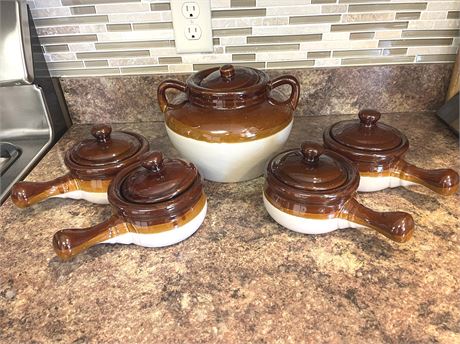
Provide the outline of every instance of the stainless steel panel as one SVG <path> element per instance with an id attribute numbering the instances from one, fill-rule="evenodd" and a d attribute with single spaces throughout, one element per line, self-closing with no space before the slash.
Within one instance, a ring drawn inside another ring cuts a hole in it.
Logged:
<path id="1" fill-rule="evenodd" d="M 13 0 L 0 0 L 0 86 L 11 85 L 29 84 L 34 81 L 33 62 L 30 36 L 28 18 L 27 7 L 25 1 Z"/>
<path id="2" fill-rule="evenodd" d="M 12 184 L 21 179 L 28 173 L 35 164 L 52 145 L 54 136 L 53 127 L 50 122 L 50 115 L 46 105 L 44 95 L 41 88 L 34 85 L 25 85 L 21 86 L 0 87 L 0 145 L 5 146 L 7 145 L 16 147 L 20 154 L 15 157 L 15 161 L 2 170 L 0 178 L 0 204 L 5 199 Z M 4 160 L 4 165 L 8 162 Z"/>

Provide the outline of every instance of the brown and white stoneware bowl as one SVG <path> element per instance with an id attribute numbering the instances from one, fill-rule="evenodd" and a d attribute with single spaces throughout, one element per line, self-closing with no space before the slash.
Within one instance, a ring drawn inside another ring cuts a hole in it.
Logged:
<path id="1" fill-rule="evenodd" d="M 194 165 L 179 159 L 170 159 L 164 158 L 162 152 L 150 152 L 143 155 L 140 162 L 130 165 L 118 173 L 109 187 L 108 200 L 113 210 L 113 215 L 105 221 L 92 227 L 80 229 L 66 229 L 56 232 L 53 238 L 53 244 L 56 254 L 63 259 L 68 259 L 88 248 L 97 244 L 108 243 L 134 244 L 147 247 L 161 247 L 175 244 L 191 236 L 200 226 L 204 220 L 207 208 L 207 203 L 203 188 L 200 174 Z"/>
<path id="2" fill-rule="evenodd" d="M 19 207 L 24 208 L 49 198 L 57 197 L 62 198 L 83 199 L 94 203 L 107 204 L 107 193 L 108 187 L 114 176 L 123 168 L 137 162 L 142 154 L 148 151 L 149 144 L 146 138 L 138 134 L 125 131 L 118 131 L 112 132 L 112 128 L 107 125 L 96 125 L 91 128 L 92 137 L 79 142 L 66 152 L 64 162 L 70 172 L 49 182 L 18 182 L 12 187 L 11 200 Z"/>
<path id="3" fill-rule="evenodd" d="M 410 239 L 414 230 L 414 222 L 412 216 L 404 212 L 376 212 L 362 205 L 354 198 L 360 179 L 357 169 L 347 158 L 330 150 L 324 149 L 322 145 L 311 142 L 304 142 L 300 149 L 292 149 L 279 154 L 272 159 L 267 166 L 266 179 L 263 194 L 263 198 L 266 209 L 273 219 L 281 225 L 293 231 L 308 234 L 321 234 L 344 228 L 358 228 L 365 227 L 373 229 L 397 242 L 404 242 Z"/>
<path id="4" fill-rule="evenodd" d="M 211 68 L 195 73 L 184 83 L 173 80 L 166 80 L 158 86 L 158 99 L 161 110 L 165 113 L 166 130 L 171 141 L 182 156 L 195 163 L 206 179 L 219 182 L 237 182 L 251 179 L 262 175 L 267 160 L 282 148 L 290 133 L 293 121 L 293 112 L 297 107 L 300 91 L 299 82 L 292 76 L 287 75 L 270 80 L 265 72 L 247 67 L 225 65 L 219 68 Z M 283 85 L 289 85 L 291 90 L 290 96 L 285 101 L 278 88 Z M 171 101 L 167 99 L 166 93 L 170 88 L 180 91 Z"/>
<path id="5" fill-rule="evenodd" d="M 407 137 L 397 129 L 378 121 L 382 115 L 377 111 L 367 109 L 359 112 L 357 120 L 348 120 L 335 123 L 324 131 L 323 138 L 325 147 L 345 156 L 355 163 L 359 171 L 361 178 L 358 191 L 365 192 L 371 192 L 394 187 L 420 184 L 442 195 L 449 195 L 454 193 L 458 190 L 459 182 L 459 174 L 451 169 L 423 169 L 415 166 L 404 160 L 404 156 L 409 148 L 409 143 Z"/>

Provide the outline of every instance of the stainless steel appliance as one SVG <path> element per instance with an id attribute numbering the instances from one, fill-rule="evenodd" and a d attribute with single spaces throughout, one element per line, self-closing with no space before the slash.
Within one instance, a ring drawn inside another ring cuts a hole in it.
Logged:
<path id="1" fill-rule="evenodd" d="M 32 168 L 52 145 L 58 140 L 71 124 L 65 105 L 58 81 L 50 77 L 43 54 L 30 13 L 25 2 L 17 0 L 0 0 L 0 204 L 4 201 L 7 196 L 12 185 L 17 181 L 25 177 Z"/>

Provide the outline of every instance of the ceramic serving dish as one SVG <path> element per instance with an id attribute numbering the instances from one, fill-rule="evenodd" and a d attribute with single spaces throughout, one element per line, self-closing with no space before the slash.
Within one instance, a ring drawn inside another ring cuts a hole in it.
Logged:
<path id="1" fill-rule="evenodd" d="M 174 80 L 166 80 L 158 86 L 158 99 L 161 110 L 165 113 L 165 122 L 168 135 L 175 148 L 186 158 L 196 164 L 206 179 L 219 182 L 237 182 L 251 179 L 262 175 L 265 164 L 270 157 L 281 148 L 287 139 L 291 130 L 293 119 L 293 111 L 296 109 L 299 97 L 299 82 L 292 76 L 281 76 L 270 81 L 267 73 L 252 68 L 225 65 L 219 68 L 206 69 L 191 76 L 185 84 Z M 287 100 L 279 100 L 283 97 L 277 88 L 283 85 L 290 85 L 291 93 Z M 167 99 L 166 93 L 170 88 L 180 91 L 171 102 Z"/>
<path id="2" fill-rule="evenodd" d="M 267 167 L 263 198 L 266 209 L 273 219 L 284 227 L 297 232 L 309 234 L 320 234 L 344 228 L 355 228 L 366 227 L 374 229 L 392 240 L 399 242 L 404 242 L 411 238 L 414 228 L 413 218 L 409 214 L 402 212 L 376 212 L 362 205 L 354 198 L 360 179 L 357 169 L 348 159 L 332 151 L 324 149 L 321 145 L 310 142 L 304 142 L 300 149 L 292 149 L 279 154 L 270 161 Z"/>
<path id="3" fill-rule="evenodd" d="M 94 203 L 107 204 L 107 190 L 110 183 L 117 172 L 133 163 L 138 161 L 140 156 L 149 150 L 148 141 L 141 135 L 125 131 L 118 131 L 112 132 L 112 128 L 107 125 L 97 125 L 92 127 L 91 132 L 93 138 L 86 139 L 76 144 L 67 151 L 64 160 L 65 164 L 70 172 L 49 182 L 20 182 L 14 185 L 11 192 L 11 198 L 14 204 L 22 208 L 26 207 L 49 198 L 57 197 L 62 198 L 83 199 Z"/>
<path id="4" fill-rule="evenodd" d="M 371 192 L 391 187 L 406 186 L 413 184 L 421 184 L 440 194 L 447 195 L 454 194 L 458 189 L 460 175 L 451 169 L 440 169 L 428 170 L 417 167 L 404 160 L 404 156 L 410 146 L 407 137 L 397 129 L 378 121 L 382 115 L 376 110 L 363 110 L 358 113 L 359 120 L 350 120 L 337 122 L 325 130 L 323 134 L 324 146 L 345 156 L 354 162 L 358 168 L 361 178 L 358 191 Z"/>
<path id="5" fill-rule="evenodd" d="M 109 187 L 108 198 L 113 210 L 113 215 L 105 221 L 92 227 L 81 229 L 66 229 L 56 232 L 53 238 L 53 244 L 56 254 L 63 259 L 67 259 L 94 245 L 102 243 L 110 243 L 133 244 L 149 247 L 162 247 L 177 243 L 191 236 L 199 227 L 205 218 L 207 207 L 206 197 L 203 191 L 201 177 L 194 165 L 179 159 L 166 159 L 161 152 L 150 152 L 143 155 L 140 162 L 127 167 L 118 173 Z"/>

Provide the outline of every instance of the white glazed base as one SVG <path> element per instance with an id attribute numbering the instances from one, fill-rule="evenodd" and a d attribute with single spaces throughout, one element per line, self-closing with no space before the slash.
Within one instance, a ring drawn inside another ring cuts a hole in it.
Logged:
<path id="1" fill-rule="evenodd" d="M 146 247 L 162 247 L 172 245 L 180 242 L 188 238 L 196 232 L 204 220 L 207 212 L 207 202 L 205 202 L 203 208 L 198 215 L 187 223 L 179 227 L 164 232 L 149 234 L 142 234 L 129 232 L 102 242 L 100 243 L 117 244 L 133 244 Z"/>
<path id="2" fill-rule="evenodd" d="M 217 182 L 239 182 L 249 180 L 258 177 L 263 174 L 265 165 L 269 158 L 282 148 L 288 137 L 292 127 L 293 121 L 287 127 L 275 134 L 258 140 L 238 143 L 212 143 L 193 139 L 177 134 L 166 126 L 166 130 L 171 141 L 174 146 L 181 154 L 185 158 L 195 164 L 205 179 Z"/>
<path id="3" fill-rule="evenodd" d="M 358 192 L 373 192 L 382 190 L 388 188 L 393 188 L 403 186 L 415 185 L 416 183 L 391 176 L 382 176 L 376 177 L 364 176 L 360 176 L 360 183 L 358 188 Z"/>
<path id="4" fill-rule="evenodd" d="M 322 234 L 334 231 L 334 230 L 348 228 L 362 228 L 362 225 L 339 218 L 321 219 L 309 219 L 289 214 L 282 211 L 277 208 L 270 203 L 264 194 L 263 199 L 266 210 L 275 221 L 284 227 L 293 231 L 305 234 Z"/>
<path id="5" fill-rule="evenodd" d="M 49 197 L 52 198 L 67 198 L 74 199 L 78 200 L 81 199 L 97 204 L 109 204 L 108 199 L 107 192 L 90 192 L 79 190 L 74 190 L 76 191 L 71 191 L 66 193 L 54 196 Z"/>

